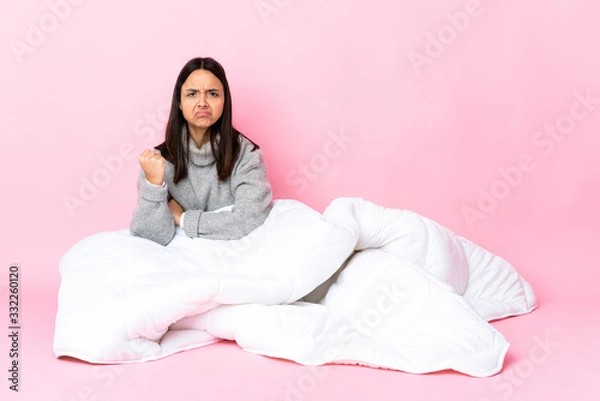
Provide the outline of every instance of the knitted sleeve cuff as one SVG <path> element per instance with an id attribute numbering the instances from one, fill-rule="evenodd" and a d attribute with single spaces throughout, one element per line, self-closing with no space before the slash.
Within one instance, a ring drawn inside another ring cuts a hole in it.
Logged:
<path id="1" fill-rule="evenodd" d="M 183 224 L 183 227 L 186 234 L 189 237 L 195 238 L 199 236 L 199 228 L 200 216 L 204 213 L 200 210 L 185 210 L 185 216 Z"/>
<path id="2" fill-rule="evenodd" d="M 145 179 L 143 179 L 140 184 L 139 191 L 140 197 L 148 201 L 155 202 L 161 202 L 166 200 L 168 196 L 168 191 L 167 186 L 164 182 L 162 186 L 159 186 L 152 184 Z"/>

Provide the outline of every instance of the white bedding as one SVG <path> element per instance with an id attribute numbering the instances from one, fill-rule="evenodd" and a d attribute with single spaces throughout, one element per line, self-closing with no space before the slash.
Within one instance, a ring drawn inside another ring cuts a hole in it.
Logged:
<path id="1" fill-rule="evenodd" d="M 292 360 L 302 364 L 349 363 L 420 373 L 451 369 L 473 376 L 490 376 L 501 370 L 509 344 L 487 321 L 530 312 L 538 305 L 531 287 L 508 262 L 415 212 L 384 208 L 358 198 L 338 198 L 321 214 L 294 200 L 278 200 L 265 223 L 243 239 L 232 241 L 189 239 L 179 228 L 173 241 L 165 247 L 129 234 L 128 230 L 101 233 L 83 239 L 64 255 L 60 263 L 61 283 L 54 341 L 55 356 L 69 356 L 95 363 L 127 363 L 153 360 L 225 339 L 235 341 L 246 351 Z"/>

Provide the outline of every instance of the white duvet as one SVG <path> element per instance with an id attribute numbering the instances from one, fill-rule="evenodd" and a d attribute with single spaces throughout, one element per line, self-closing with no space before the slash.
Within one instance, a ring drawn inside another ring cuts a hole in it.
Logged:
<path id="1" fill-rule="evenodd" d="M 95 363 L 127 363 L 153 360 L 225 339 L 235 341 L 247 351 L 313 365 L 332 363 L 357 364 L 420 373 L 450 369 L 474 376 L 490 376 L 500 371 L 509 343 L 488 321 L 529 312 L 538 305 L 531 287 L 508 262 L 415 212 L 385 208 L 358 198 L 335 199 L 322 215 L 296 200 L 277 200 L 266 222 L 243 239 L 232 241 L 189 239 L 179 228 L 173 241 L 165 247 L 129 234 L 128 230 L 101 233 L 83 239 L 64 255 L 60 264 L 61 282 L 54 340 L 55 356 L 69 356 Z"/>

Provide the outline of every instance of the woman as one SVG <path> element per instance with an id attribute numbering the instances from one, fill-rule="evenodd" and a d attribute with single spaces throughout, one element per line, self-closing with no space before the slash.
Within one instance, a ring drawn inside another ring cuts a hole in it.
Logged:
<path id="1" fill-rule="evenodd" d="M 232 126 L 232 110 L 230 90 L 224 70 L 218 62 L 211 58 L 196 58 L 189 61 L 180 72 L 174 88 L 165 141 L 153 150 L 143 150 L 139 160 L 142 169 L 138 183 L 139 200 L 130 225 L 130 230 L 132 234 L 166 245 L 173 239 L 176 226 L 181 226 L 189 237 L 231 240 L 241 238 L 263 223 L 272 208 L 272 194 L 261 152 L 257 146 Z M 210 212 L 233 204 L 230 211 Z"/>

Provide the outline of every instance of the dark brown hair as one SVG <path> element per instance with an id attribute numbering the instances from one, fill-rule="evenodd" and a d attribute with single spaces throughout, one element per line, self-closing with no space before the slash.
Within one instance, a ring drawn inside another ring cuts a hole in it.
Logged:
<path id="1" fill-rule="evenodd" d="M 220 181 L 225 181 L 230 175 L 240 154 L 240 137 L 246 137 L 232 126 L 232 108 L 230 91 L 224 68 L 215 60 L 207 56 L 206 58 L 195 58 L 187 62 L 177 78 L 173 92 L 170 112 L 165 135 L 165 141 L 155 148 L 161 151 L 164 158 L 174 165 L 174 183 L 186 178 L 188 173 L 187 165 L 188 155 L 187 143 L 189 138 L 182 138 L 183 128 L 188 126 L 180 108 L 181 88 L 191 73 L 197 70 L 206 70 L 214 74 L 222 83 L 224 91 L 224 103 L 222 115 L 210 128 L 210 146 L 215 159 L 218 177 Z M 258 149 L 258 145 L 251 141 L 254 146 L 253 150 Z"/>

